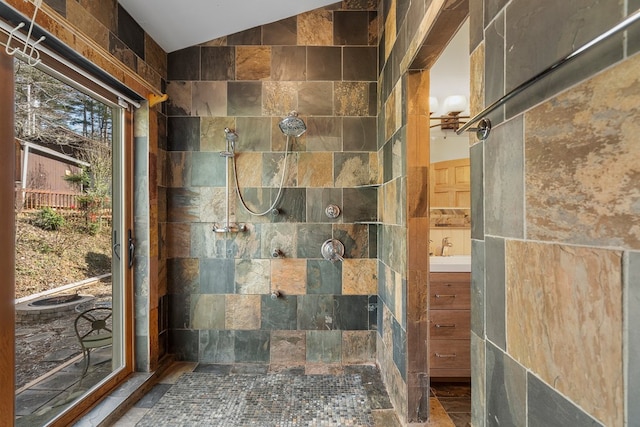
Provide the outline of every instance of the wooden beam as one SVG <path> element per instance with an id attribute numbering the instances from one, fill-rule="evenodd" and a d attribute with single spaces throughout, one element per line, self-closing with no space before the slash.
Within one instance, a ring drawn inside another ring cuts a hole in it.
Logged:
<path id="1" fill-rule="evenodd" d="M 14 302 L 15 294 L 15 204 L 14 196 L 15 176 L 15 155 L 14 130 L 14 95 L 13 58 L 5 54 L 4 49 L 0 49 L 0 81 L 5 82 L 0 85 L 0 158 L 5 160 L 0 170 L 0 245 L 2 252 L 0 259 L 0 270 L 2 274 L 2 281 L 0 285 L 0 413 L 5 421 L 14 419 L 15 413 L 15 310 Z"/>

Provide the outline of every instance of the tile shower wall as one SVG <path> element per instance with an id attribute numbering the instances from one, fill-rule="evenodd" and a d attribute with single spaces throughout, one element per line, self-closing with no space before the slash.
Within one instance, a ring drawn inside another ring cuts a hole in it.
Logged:
<path id="1" fill-rule="evenodd" d="M 399 418 L 406 423 L 425 422 L 429 415 L 429 383 L 427 363 L 427 342 L 428 320 L 426 316 L 426 298 L 428 275 L 428 252 L 429 216 L 427 201 L 429 154 L 419 142 L 421 136 L 428 139 L 428 127 L 424 127 L 423 111 L 428 102 L 420 96 L 429 85 L 428 72 L 419 76 L 404 72 L 402 62 L 406 61 L 411 41 L 422 44 L 421 27 L 425 16 L 434 17 L 438 14 L 426 14 L 431 2 L 386 0 L 381 3 L 379 59 L 380 65 L 378 131 L 378 150 L 382 180 L 379 195 L 379 211 L 382 224 L 379 230 L 379 309 L 377 357 L 382 376 Z M 452 8 L 458 8 L 463 3 L 457 2 Z"/>
<path id="2" fill-rule="evenodd" d="M 166 234 L 169 305 L 170 351 L 183 360 L 219 363 L 268 363 L 290 366 L 309 364 L 355 364 L 375 361 L 377 318 L 377 191 L 366 185 L 378 183 L 376 108 L 377 104 L 377 13 L 374 1 L 347 1 L 171 53 L 168 57 L 167 220 Z M 235 145 L 238 179 L 244 200 L 255 211 L 266 211 L 276 196 L 281 175 L 287 166 L 282 197 L 276 206 L 278 213 L 252 217 L 242 208 L 233 187 L 230 192 L 230 220 L 247 225 L 244 233 L 214 233 L 214 224 L 226 223 L 225 158 L 218 153 L 225 149 L 225 127 L 237 130 L 239 138 Z M 288 144 L 277 123 L 294 109 L 309 127 L 302 137 L 289 142 L 289 156 L 284 155 Z M 322 243 L 331 237 L 345 244 L 345 262 L 330 263 L 319 254 Z M 323 211 L 330 202 L 343 210 L 337 219 L 329 219 Z M 271 291 L 280 291 L 281 297 L 272 300 Z M 283 255 L 274 259 L 275 249 Z"/>
<path id="3" fill-rule="evenodd" d="M 624 40 L 620 34 L 505 105 L 507 118 L 494 117 L 494 130 L 487 140 L 472 147 L 472 171 L 483 171 L 484 185 L 472 190 L 472 206 L 485 206 L 472 211 L 473 282 L 472 329 L 473 424 L 477 426 L 504 425 L 636 425 L 638 421 L 637 398 L 640 370 L 637 356 L 638 334 L 627 333 L 629 308 L 637 305 L 640 202 L 638 192 L 640 149 L 637 140 L 640 95 L 638 72 L 640 57 L 635 53 L 639 34 L 637 23 Z M 640 5 L 619 1 L 594 1 L 588 7 L 579 2 L 531 2 L 524 0 L 484 2 L 472 0 L 471 10 L 485 12 L 471 15 L 472 34 L 477 36 L 472 43 L 472 91 L 488 105 L 520 82 L 529 78 L 568 52 L 602 33 Z M 523 31 L 524 22 L 545 22 Z"/>

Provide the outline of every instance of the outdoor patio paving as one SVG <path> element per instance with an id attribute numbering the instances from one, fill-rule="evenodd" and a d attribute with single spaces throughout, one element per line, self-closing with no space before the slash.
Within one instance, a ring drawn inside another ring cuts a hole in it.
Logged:
<path id="1" fill-rule="evenodd" d="M 73 359 L 60 369 L 51 373 L 45 378 L 33 384 L 29 384 L 16 394 L 16 426 L 31 426 L 43 425 L 62 411 L 71 403 L 105 378 L 112 371 L 111 358 L 111 346 L 92 351 L 91 364 L 83 377 L 84 363 L 82 356 Z"/>

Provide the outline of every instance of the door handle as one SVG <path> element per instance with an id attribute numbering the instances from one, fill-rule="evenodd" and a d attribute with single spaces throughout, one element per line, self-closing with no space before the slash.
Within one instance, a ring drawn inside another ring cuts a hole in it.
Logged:
<path id="1" fill-rule="evenodd" d="M 132 231 L 130 228 L 128 231 L 128 266 L 130 270 L 133 266 L 133 262 L 135 254 L 135 239 L 133 238 Z"/>
<path id="2" fill-rule="evenodd" d="M 120 247 L 120 243 L 117 243 L 117 232 L 115 229 L 113 232 L 113 243 L 114 241 L 112 248 L 113 253 L 120 261 L 120 256 L 119 251 L 118 253 Z"/>

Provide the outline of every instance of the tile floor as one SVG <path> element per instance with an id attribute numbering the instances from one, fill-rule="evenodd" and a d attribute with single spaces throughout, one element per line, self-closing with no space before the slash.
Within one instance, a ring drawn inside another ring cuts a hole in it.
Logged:
<path id="1" fill-rule="evenodd" d="M 118 427 L 145 426 L 274 426 L 345 426 L 400 427 L 377 369 L 372 366 L 354 366 L 340 367 L 312 366 L 280 369 L 266 365 L 217 365 L 177 362 L 170 368 L 153 388 L 113 425 Z M 470 425 L 470 386 L 455 384 L 436 384 L 432 389 L 431 406 L 433 412 L 428 426 L 459 427 Z M 220 403 L 212 408 L 212 400 Z"/>
<path id="2" fill-rule="evenodd" d="M 432 382 L 431 387 L 432 394 L 451 421 L 455 427 L 471 427 L 471 388 L 470 383 L 456 383 Z M 433 414 L 433 405 L 432 406 L 432 416 Z"/>

